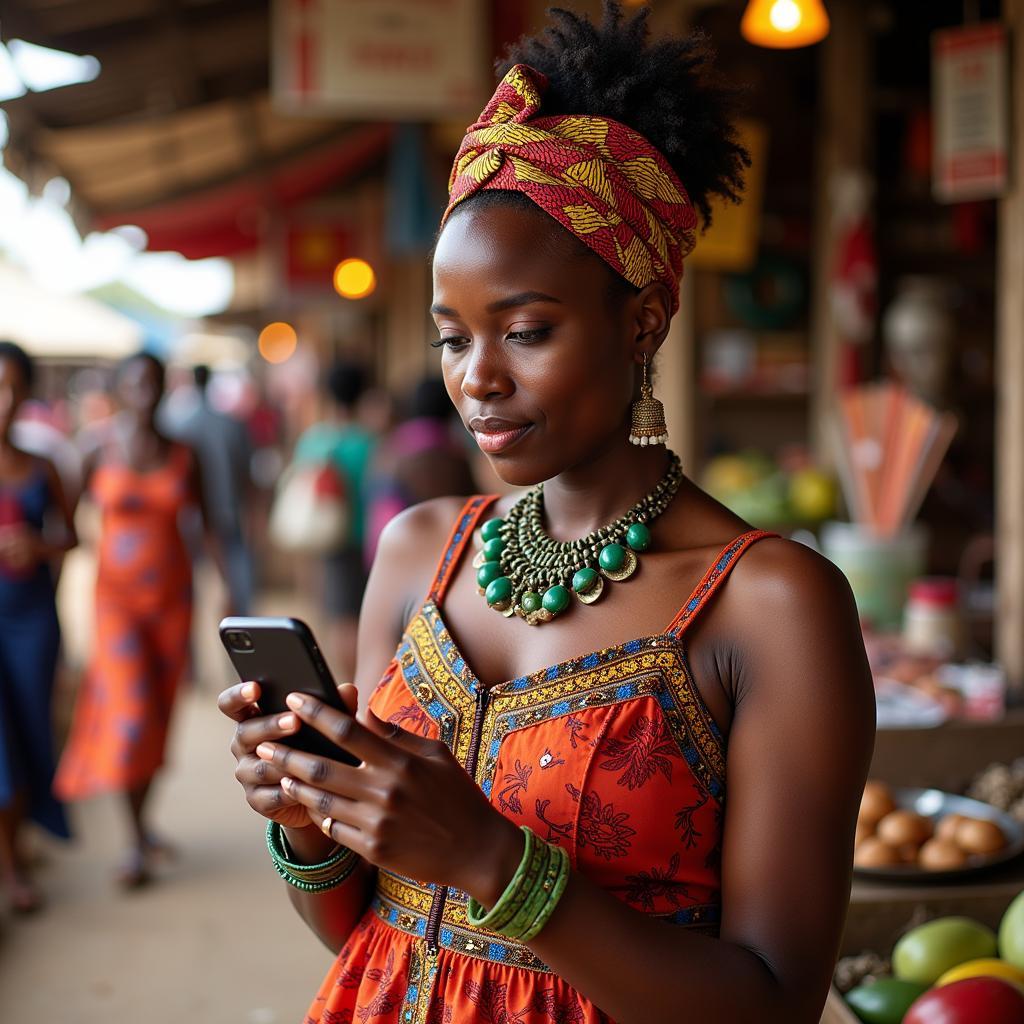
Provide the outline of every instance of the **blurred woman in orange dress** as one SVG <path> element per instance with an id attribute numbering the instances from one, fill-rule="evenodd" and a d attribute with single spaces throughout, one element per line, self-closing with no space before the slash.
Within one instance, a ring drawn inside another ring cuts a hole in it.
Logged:
<path id="1" fill-rule="evenodd" d="M 187 667 L 192 608 L 191 561 L 179 528 L 181 513 L 192 504 L 202 509 L 202 494 L 196 459 L 190 449 L 161 435 L 154 417 L 164 389 L 164 366 L 152 355 L 141 353 L 124 362 L 116 378 L 116 392 L 121 408 L 107 437 L 87 466 L 88 493 L 103 514 L 98 560 L 94 654 L 77 701 L 71 732 L 58 768 L 54 789 L 61 799 L 78 801 L 107 791 L 124 794 L 131 826 L 131 848 L 118 877 L 127 888 L 144 883 L 150 876 L 153 859 L 169 851 L 149 830 L 145 812 L 154 777 L 163 763 L 169 724 L 178 686 Z"/>

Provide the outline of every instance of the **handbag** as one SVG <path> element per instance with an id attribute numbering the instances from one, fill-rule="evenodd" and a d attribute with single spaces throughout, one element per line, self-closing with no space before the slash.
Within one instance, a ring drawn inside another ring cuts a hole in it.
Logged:
<path id="1" fill-rule="evenodd" d="M 279 479 L 271 507 L 268 526 L 270 540 L 278 549 L 293 553 L 328 555 L 344 548 L 349 538 L 351 515 L 349 493 L 343 476 L 333 464 L 325 462 L 298 462 L 288 467 Z"/>

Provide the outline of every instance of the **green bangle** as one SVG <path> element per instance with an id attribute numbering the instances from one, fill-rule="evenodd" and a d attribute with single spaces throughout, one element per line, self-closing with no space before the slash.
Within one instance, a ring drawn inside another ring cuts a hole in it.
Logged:
<path id="1" fill-rule="evenodd" d="M 537 916 L 533 922 L 518 938 L 523 942 L 529 942 L 539 934 L 547 924 L 561 900 L 569 880 L 570 870 L 568 854 L 562 847 L 555 847 L 555 863 L 546 876 L 541 888 L 545 893 L 545 899 Z"/>
<path id="2" fill-rule="evenodd" d="M 472 926 L 500 933 L 506 937 L 525 942 L 530 941 L 545 927 L 563 895 L 570 875 L 570 863 L 568 853 L 557 845 L 540 840 L 528 828 L 523 827 L 526 842 L 523 856 L 513 878 L 491 910 L 487 912 L 474 898 L 469 900 L 466 917 Z"/>
<path id="3" fill-rule="evenodd" d="M 337 887 L 351 875 L 358 863 L 359 857 L 348 848 L 341 846 L 327 859 L 317 864 L 304 864 L 293 860 L 285 839 L 283 827 L 278 823 L 269 821 L 266 832 L 267 847 L 276 871 L 281 878 L 294 887 L 308 893 L 321 893 Z"/>
<path id="4" fill-rule="evenodd" d="M 467 907 L 467 919 L 472 926 L 497 932 L 505 929 L 519 911 L 532 890 L 532 883 L 536 878 L 538 854 L 543 854 L 539 840 L 529 828 L 521 826 L 525 841 L 523 855 L 513 877 L 493 907 L 489 911 L 471 897 Z"/>
<path id="5" fill-rule="evenodd" d="M 509 937 L 518 939 L 532 923 L 540 912 L 548 895 L 542 887 L 552 861 L 554 848 L 551 844 L 538 841 L 539 853 L 528 878 L 528 888 L 524 899 L 518 911 L 508 924 L 502 929 L 502 933 Z"/>

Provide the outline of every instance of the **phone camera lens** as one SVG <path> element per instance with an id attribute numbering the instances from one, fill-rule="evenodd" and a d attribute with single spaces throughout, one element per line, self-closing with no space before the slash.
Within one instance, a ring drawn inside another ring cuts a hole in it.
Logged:
<path id="1" fill-rule="evenodd" d="M 229 632 L 228 639 L 230 644 L 236 651 L 245 652 L 251 651 L 254 646 L 251 636 L 248 632 L 237 630 Z"/>

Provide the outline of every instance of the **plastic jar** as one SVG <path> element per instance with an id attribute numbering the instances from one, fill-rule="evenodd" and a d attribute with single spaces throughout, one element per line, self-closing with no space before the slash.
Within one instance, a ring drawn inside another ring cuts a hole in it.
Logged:
<path id="1" fill-rule="evenodd" d="M 910 585 L 904 615 L 903 638 L 905 649 L 909 653 L 948 659 L 956 656 L 961 644 L 961 626 L 958 585 L 955 579 L 943 577 L 921 578 Z"/>

